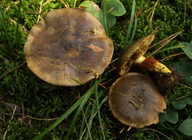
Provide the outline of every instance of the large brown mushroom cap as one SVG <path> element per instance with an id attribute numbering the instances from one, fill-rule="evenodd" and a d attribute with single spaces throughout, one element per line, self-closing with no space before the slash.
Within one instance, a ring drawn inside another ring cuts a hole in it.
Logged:
<path id="1" fill-rule="evenodd" d="M 100 22 L 92 15 L 88 12 L 84 10 L 76 8 L 62 8 L 64 9 L 59 9 L 48 12 L 40 22 L 32 28 L 26 42 L 24 47 L 24 51 L 26 58 L 27 63 L 29 68 L 40 78 L 49 83 L 57 85 L 68 86 L 73 86 L 80 85 L 80 83 L 85 83 L 95 77 L 95 75 L 99 75 L 103 73 L 103 72 L 110 62 L 113 52 L 113 44 L 111 40 L 107 37 L 104 29 Z"/>
<path id="2" fill-rule="evenodd" d="M 140 39 L 135 42 L 130 46 L 127 47 L 127 48 L 120 58 L 118 62 L 118 72 L 120 76 L 124 75 L 124 74 L 128 73 L 129 70 L 131 66 L 137 59 L 145 54 L 148 49 L 149 46 L 153 40 L 154 40 L 155 36 L 156 35 L 153 34 L 149 35 Z"/>
<path id="3" fill-rule="evenodd" d="M 159 122 L 159 118 L 158 116 L 159 112 L 163 112 L 166 107 L 166 103 L 163 97 L 158 91 L 156 87 L 152 81 L 149 77 L 138 73 L 129 73 L 125 75 L 116 80 L 111 87 L 109 93 L 109 102 L 110 108 L 114 116 L 121 122 L 126 125 L 128 125 L 132 127 L 141 128 L 145 126 L 149 126 L 149 125 L 158 123 Z"/>

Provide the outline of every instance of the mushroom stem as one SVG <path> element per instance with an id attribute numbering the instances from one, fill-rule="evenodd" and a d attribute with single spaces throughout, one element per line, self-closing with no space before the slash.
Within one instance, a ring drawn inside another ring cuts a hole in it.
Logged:
<path id="1" fill-rule="evenodd" d="M 153 58 L 141 56 L 141 57 L 138 58 L 135 62 L 135 63 L 140 69 L 144 70 L 153 71 L 165 73 L 172 73 L 171 70 L 169 70 L 166 66 L 155 59 Z"/>
<path id="2" fill-rule="evenodd" d="M 122 76 L 127 73 L 128 73 L 128 72 L 132 65 L 135 61 L 137 59 L 145 54 L 148 49 L 149 46 L 153 40 L 154 40 L 155 36 L 156 35 L 152 34 L 150 35 L 149 35 L 140 39 L 132 44 L 131 46 L 127 47 L 127 48 L 120 58 L 118 64 L 118 71 L 120 76 Z"/>

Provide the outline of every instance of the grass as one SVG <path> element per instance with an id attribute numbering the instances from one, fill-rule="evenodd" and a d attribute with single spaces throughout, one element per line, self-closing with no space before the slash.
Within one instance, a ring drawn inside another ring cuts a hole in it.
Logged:
<path id="1" fill-rule="evenodd" d="M 106 32 L 107 36 L 109 36 L 108 22 L 107 19 L 107 5 L 106 7 L 107 3 L 106 0 L 102 1 L 104 2 L 104 25 Z"/>
<path id="2" fill-rule="evenodd" d="M 132 27 L 135 14 L 135 10 L 136 4 L 135 0 L 133 0 L 132 11 L 131 12 L 131 16 L 128 28 L 126 38 L 124 45 L 125 48 L 129 43 L 129 45 L 133 43 L 131 42 L 134 36 L 135 32 L 136 26 L 135 27 L 133 33 L 131 40 L 128 42 L 129 37 L 130 39 L 131 31 Z M 136 25 L 137 22 L 135 22 L 135 25 Z"/>
<path id="3" fill-rule="evenodd" d="M 0 8 L 1 22 L 2 27 L 3 27 L 6 38 L 8 43 L 9 51 L 12 51 L 13 50 L 10 40 L 8 33 L 7 28 L 5 21 L 4 15 L 1 7 Z"/>
<path id="4" fill-rule="evenodd" d="M 115 49 L 113 59 L 114 60 L 100 77 L 105 81 L 96 80 L 77 87 L 62 87 L 51 85 L 41 80 L 32 73 L 28 68 L 25 62 L 25 58 L 23 52 L 23 47 L 30 29 L 35 25 L 39 17 L 40 5 L 41 0 L 33 1 L 22 1 L 2 0 L 0 3 L 0 91 L 0 101 L 3 101 L 10 105 L 14 106 L 8 110 L 4 104 L 0 103 L 0 138 L 11 139 L 39 139 L 43 137 L 46 139 L 53 139 L 57 140 L 64 139 L 138 139 L 146 140 L 161 139 L 189 139 L 189 137 L 181 133 L 177 128 L 186 118 L 191 118 L 192 111 L 191 106 L 187 105 L 183 110 L 179 110 L 179 121 L 175 124 L 171 124 L 166 122 L 141 129 L 137 129 L 133 128 L 127 132 L 126 127 L 114 118 L 110 110 L 107 102 L 110 85 L 119 77 L 114 69 L 118 66 L 116 60 L 124 49 L 123 46 L 151 33 L 159 26 L 154 44 L 175 33 L 185 29 L 185 31 L 169 43 L 161 50 L 154 55 L 156 59 L 160 60 L 174 54 L 181 53 L 182 50 L 178 44 L 181 42 L 189 42 L 192 40 L 191 31 L 192 16 L 191 14 L 192 10 L 189 6 L 188 1 L 178 0 L 171 2 L 160 0 L 155 9 L 151 25 L 150 16 L 151 9 L 155 5 L 156 1 L 152 0 L 149 2 L 143 0 L 139 1 L 134 1 L 121 0 L 127 11 L 127 13 L 121 17 L 116 17 L 117 21 L 115 26 L 109 30 L 107 21 L 106 0 L 104 4 L 105 29 L 113 41 Z M 66 7 L 63 2 L 68 3 L 70 7 L 74 7 L 75 2 L 77 7 L 80 1 L 68 0 L 57 0 L 45 1 L 42 1 L 40 19 L 50 10 Z M 186 86 L 178 85 L 168 96 L 168 107 L 171 106 L 171 101 L 183 96 L 192 97 L 192 90 Z M 180 55 L 163 62 L 169 66 L 173 63 L 188 60 L 187 55 Z M 149 54 L 162 45 L 157 45 L 148 51 Z M 21 113 L 13 110 L 15 107 L 22 109 Z M 135 18 L 135 14 L 143 8 L 142 12 Z M 192 86 L 183 81 L 181 81 L 183 85 Z M 99 5 L 101 5 L 101 1 L 93 0 Z M 124 127 L 126 129 L 121 133 L 119 133 Z"/>
<path id="5" fill-rule="evenodd" d="M 41 139 L 42 137 L 48 133 L 53 129 L 56 127 L 65 119 L 79 106 L 79 107 L 75 115 L 74 116 L 68 131 L 67 136 L 66 134 L 65 139 L 69 139 L 68 138 L 72 130 L 74 125 L 75 125 L 76 120 L 79 115 L 79 114 L 81 111 L 87 100 L 93 92 L 94 86 L 92 87 L 72 106 L 56 121 L 47 129 L 42 133 L 33 139 L 36 140 Z M 95 83 L 96 86 L 99 83 Z"/>

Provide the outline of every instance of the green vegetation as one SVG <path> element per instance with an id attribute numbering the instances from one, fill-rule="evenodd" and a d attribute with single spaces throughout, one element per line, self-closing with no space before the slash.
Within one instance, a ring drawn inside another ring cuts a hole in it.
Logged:
<path id="1" fill-rule="evenodd" d="M 191 136 L 192 102 L 192 75 L 191 71 L 192 65 L 191 55 L 192 47 L 191 43 L 192 39 L 192 2 L 189 0 L 176 0 L 172 1 L 162 0 L 141 0 L 137 1 L 133 0 L 104 0 L 104 3 L 98 0 L 92 0 L 101 7 L 103 14 L 104 25 L 111 39 L 113 40 L 115 49 L 113 59 L 116 60 L 120 55 L 124 49 L 124 44 L 130 44 L 140 38 L 150 34 L 159 26 L 156 33 L 156 38 L 153 44 L 157 43 L 165 38 L 183 30 L 183 32 L 164 46 L 164 48 L 152 56 L 166 64 L 172 66 L 177 69 L 180 73 L 184 74 L 184 78 L 176 88 L 172 92 L 168 94 L 168 107 L 167 114 L 161 114 L 161 120 L 159 124 L 139 129 L 133 128 L 127 132 L 125 126 L 115 119 L 110 111 L 107 100 L 109 89 L 111 85 L 118 77 L 115 69 L 117 65 L 117 61 L 113 61 L 98 80 L 92 81 L 81 86 L 77 87 L 60 87 L 49 84 L 36 77 L 29 69 L 26 64 L 23 49 L 28 34 L 31 28 L 49 11 L 60 8 L 64 8 L 68 5 L 70 7 L 77 7 L 83 1 L 77 0 L 5 0 L 1 0 L 0 3 L 0 139 L 21 140 L 37 138 L 45 135 L 44 138 L 58 140 L 66 138 L 75 139 L 131 139 L 144 140 L 165 139 L 187 139 Z M 115 1 L 123 4 L 125 8 L 119 16 L 113 13 L 107 13 L 108 8 L 107 2 Z M 148 56 L 166 42 L 165 41 L 148 50 Z M 109 17 L 115 18 L 115 24 L 111 27 Z M 125 127 L 125 129 L 121 134 L 120 131 Z M 187 130 L 185 124 L 189 124 Z"/>

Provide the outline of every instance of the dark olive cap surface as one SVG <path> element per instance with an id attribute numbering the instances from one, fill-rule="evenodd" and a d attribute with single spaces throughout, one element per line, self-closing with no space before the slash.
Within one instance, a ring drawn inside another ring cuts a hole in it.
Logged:
<path id="1" fill-rule="evenodd" d="M 156 87 L 156 86 L 149 77 L 138 73 L 129 73 L 125 75 L 116 80 L 111 87 L 109 93 L 109 102 L 110 108 L 114 116 L 122 123 L 126 125 L 128 125 L 132 127 L 141 128 L 145 126 L 149 126 L 149 125 L 158 123 L 159 121 L 159 112 L 163 112 L 166 107 L 166 103 L 163 97 L 159 92 Z"/>
<path id="2" fill-rule="evenodd" d="M 92 15 L 88 12 L 84 10 L 76 8 L 65 8 L 61 9 L 58 9 L 48 12 L 40 22 L 32 28 L 27 38 L 24 48 L 24 52 L 28 66 L 37 76 L 47 82 L 55 85 L 68 86 L 76 86 L 87 82 L 95 77 L 95 75 L 101 75 L 109 64 L 111 60 L 113 52 L 113 44 L 111 40 L 107 37 L 104 29 L 100 22 Z"/>

